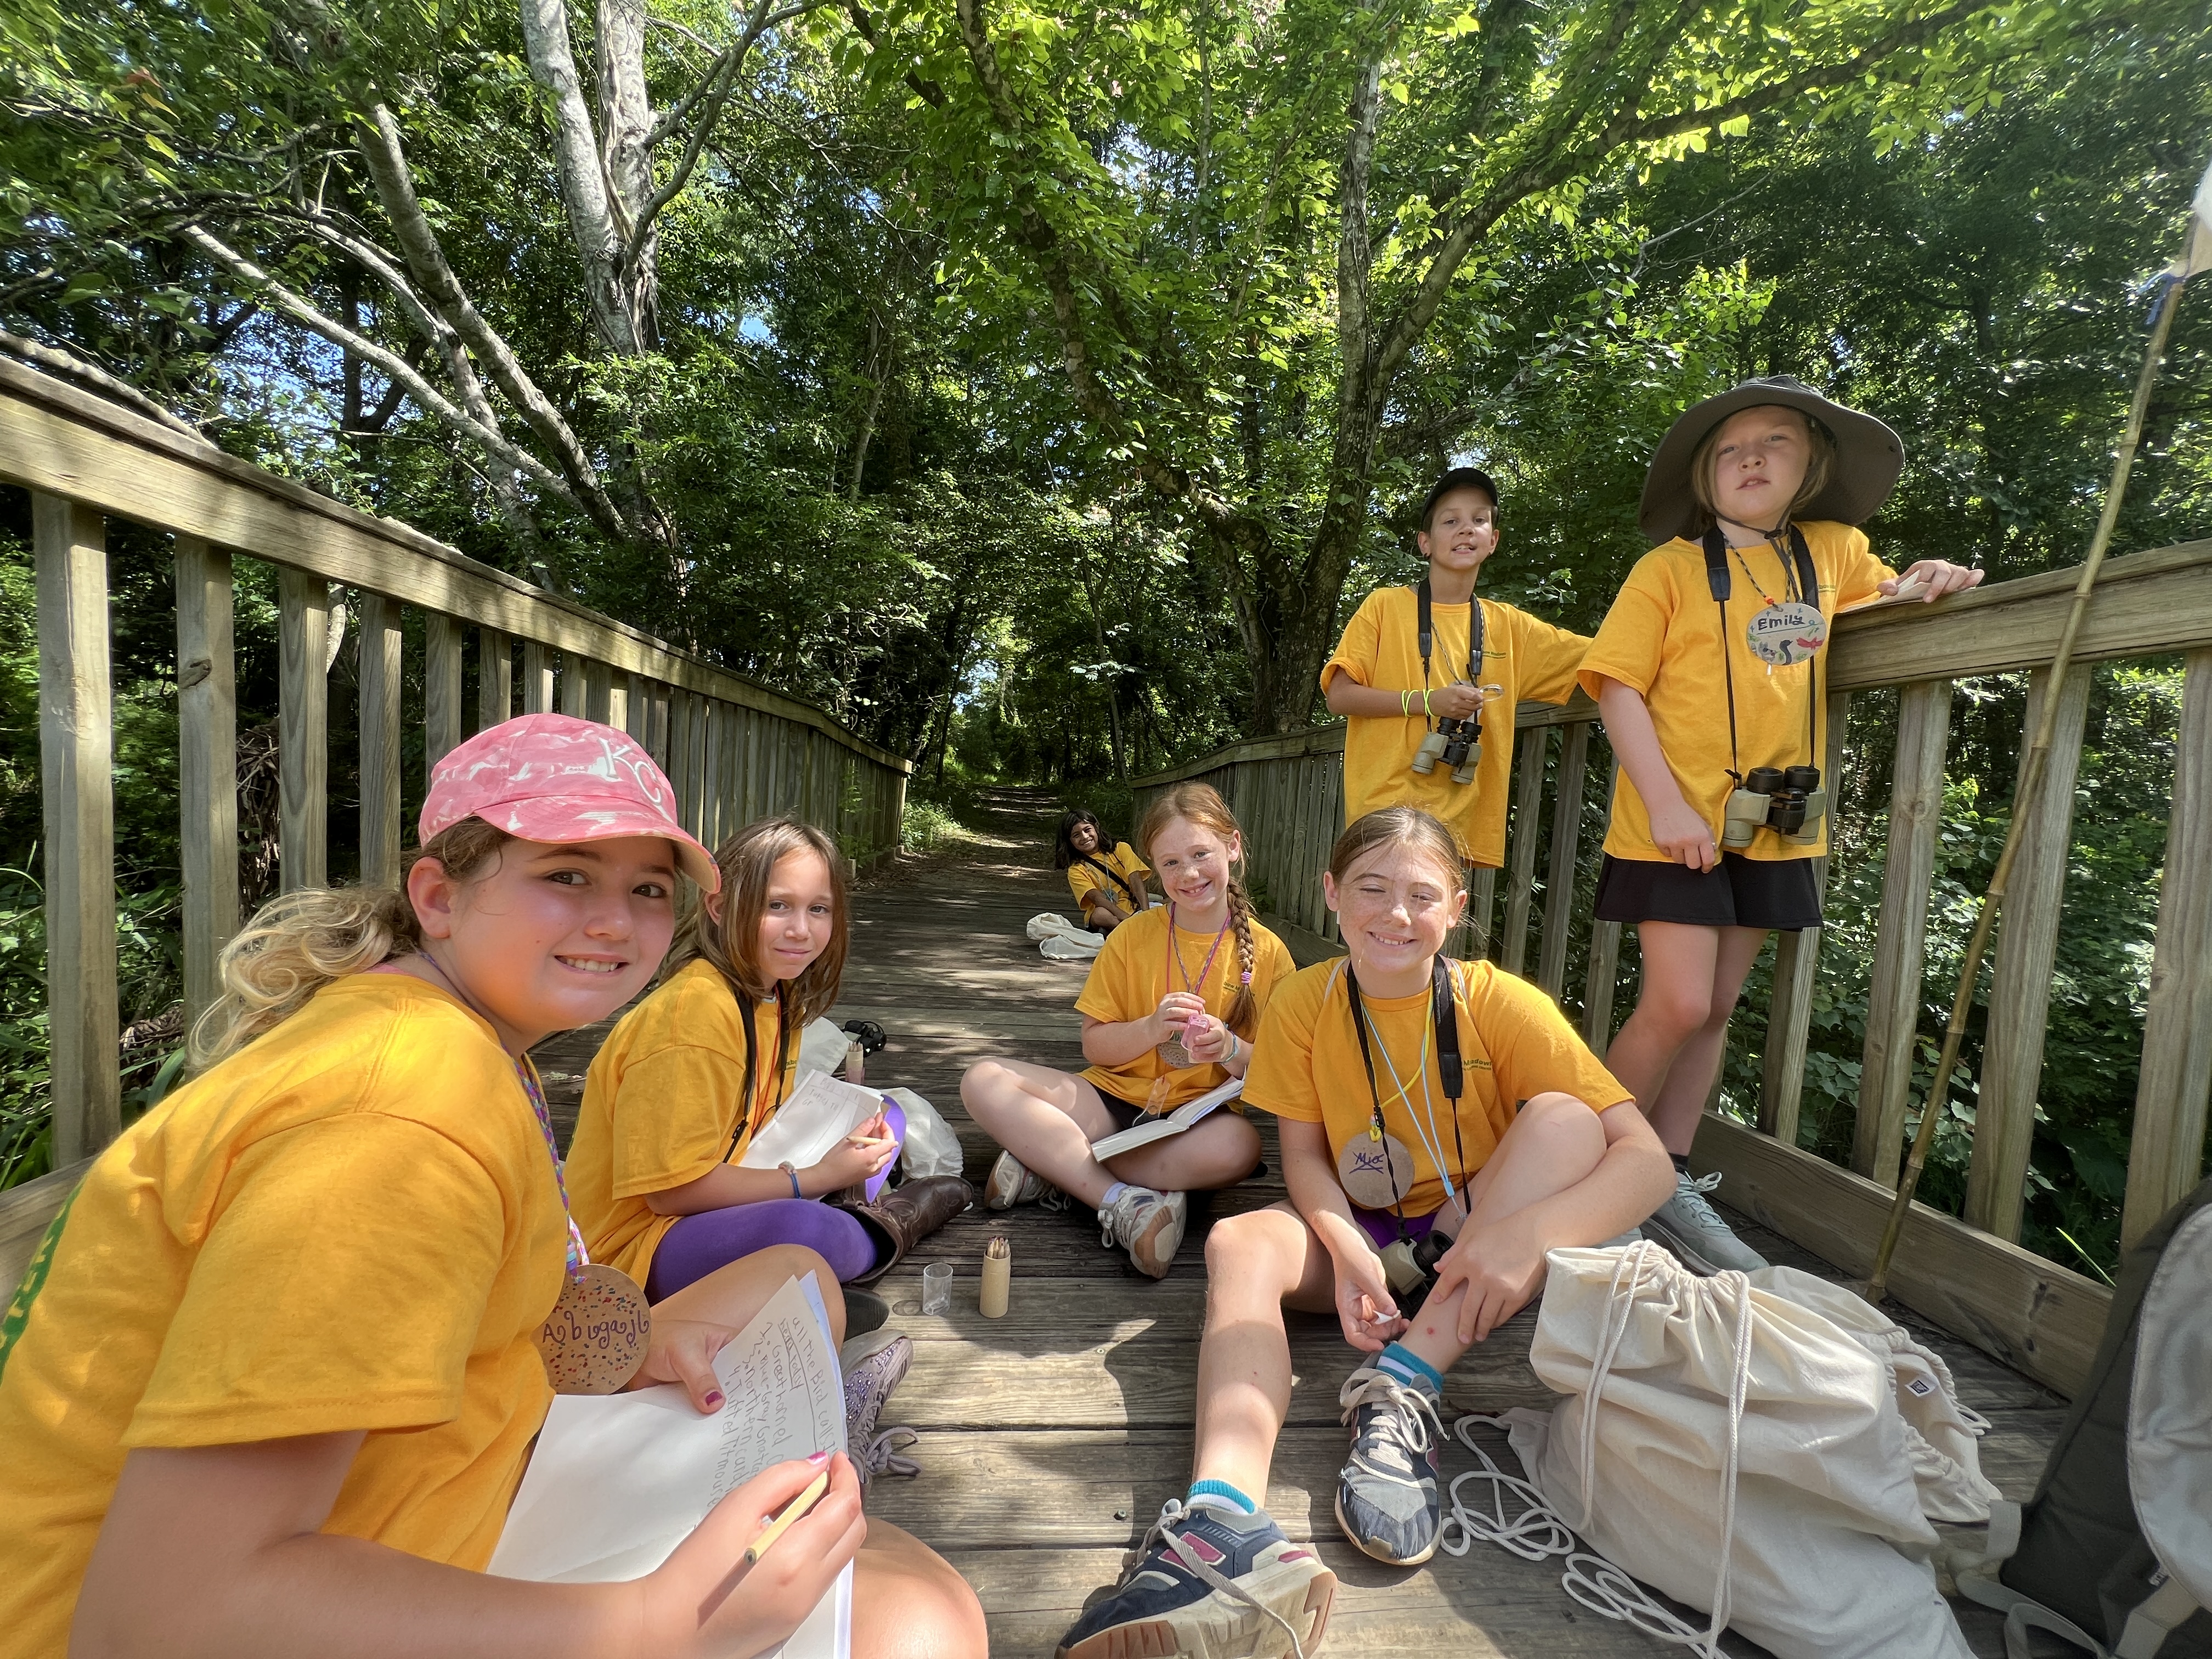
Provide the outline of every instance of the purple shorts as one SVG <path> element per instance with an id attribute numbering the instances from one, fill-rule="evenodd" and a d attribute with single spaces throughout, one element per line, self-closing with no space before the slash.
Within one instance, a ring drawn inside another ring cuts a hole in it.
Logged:
<path id="1" fill-rule="evenodd" d="M 1391 1212 L 1370 1210 L 1353 1204 L 1353 1216 L 1380 1251 L 1396 1241 L 1400 1235 L 1400 1221 Z M 1431 1213 L 1404 1218 L 1403 1227 L 1405 1236 L 1416 1242 L 1425 1237 L 1432 1228 L 1436 1217 Z"/>

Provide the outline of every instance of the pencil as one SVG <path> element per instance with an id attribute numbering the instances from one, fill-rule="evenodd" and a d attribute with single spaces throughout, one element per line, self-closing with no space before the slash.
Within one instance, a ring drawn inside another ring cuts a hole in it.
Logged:
<path id="1" fill-rule="evenodd" d="M 757 1563 L 769 1547 L 826 1492 L 830 1481 L 829 1473 L 825 1471 L 820 1474 L 777 1514 L 746 1550 L 744 1559 L 748 1565 Z"/>

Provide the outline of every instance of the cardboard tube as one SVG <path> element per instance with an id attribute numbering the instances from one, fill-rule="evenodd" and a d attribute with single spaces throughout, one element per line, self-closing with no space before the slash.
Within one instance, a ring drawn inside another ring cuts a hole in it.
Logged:
<path id="1" fill-rule="evenodd" d="M 979 1310 L 983 1316 L 995 1319 L 1004 1316 L 1008 1308 L 1011 1273 L 1011 1252 L 1009 1242 L 1004 1236 L 994 1236 L 988 1245 L 981 1268 L 979 1297 Z"/>

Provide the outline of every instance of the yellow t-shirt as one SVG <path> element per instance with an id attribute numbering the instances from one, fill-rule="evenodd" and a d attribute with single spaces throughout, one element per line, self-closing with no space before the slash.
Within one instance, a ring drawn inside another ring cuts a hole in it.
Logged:
<path id="1" fill-rule="evenodd" d="M 1412 1081 L 1431 1023 L 1431 994 L 1389 999 L 1362 998 L 1372 1021 L 1371 1046 L 1386 1131 L 1402 1143 L 1413 1159 L 1413 1178 L 1403 1193 L 1402 1212 L 1410 1217 L 1431 1213 L 1444 1203 L 1444 1188 L 1429 1143 L 1436 1143 L 1464 1179 L 1486 1165 L 1522 1103 L 1545 1092 L 1565 1091 L 1601 1112 L 1631 1098 L 1541 990 L 1489 962 L 1451 962 L 1465 1087 L 1457 1114 L 1457 1139 L 1432 1044 L 1420 1085 Z M 1247 1075 L 1243 1100 L 1282 1118 L 1324 1124 L 1333 1159 L 1371 1130 L 1373 1099 L 1352 1019 L 1345 958 L 1299 969 L 1281 987 L 1267 1009 Z M 1398 1097 L 1386 1050 L 1413 1104 Z"/>
<path id="2" fill-rule="evenodd" d="M 1103 891 L 1113 908 L 1124 917 L 1133 913 L 1135 904 L 1128 890 L 1100 872 L 1097 866 L 1102 864 L 1127 879 L 1152 873 L 1127 842 L 1118 842 L 1110 854 L 1097 853 L 1091 855 L 1097 864 L 1087 864 L 1079 858 L 1066 872 L 1073 897 L 1079 907 L 1093 890 Z"/>
<path id="3" fill-rule="evenodd" d="M 1423 807 L 1454 830 L 1472 864 L 1498 868 L 1504 860 L 1506 811 L 1511 791 L 1515 705 L 1522 699 L 1560 704 L 1570 697 L 1589 638 L 1540 621 L 1510 605 L 1481 599 L 1485 622 L 1484 659 L 1478 684 L 1498 684 L 1504 696 L 1484 706 L 1481 754 L 1472 784 L 1457 784 L 1442 763 L 1426 775 L 1410 768 L 1430 724 L 1417 710 L 1423 683 L 1415 594 L 1411 588 L 1389 587 L 1372 592 L 1352 617 L 1320 678 L 1324 692 L 1340 669 L 1364 686 L 1417 693 L 1413 717 L 1348 718 L 1342 786 L 1346 823 L 1382 807 L 1402 805 Z M 1437 605 L 1432 608 L 1433 639 L 1427 684 L 1437 688 L 1463 678 L 1468 659 L 1471 606 Z"/>
<path id="4" fill-rule="evenodd" d="M 643 1285 L 659 1243 L 679 1217 L 654 1214 L 645 1196 L 680 1186 L 738 1158 L 789 1093 L 797 1069 L 799 1043 L 792 1042 L 781 1078 L 775 1064 L 781 1010 L 776 1002 L 755 1003 L 752 1014 L 758 1054 L 752 1111 L 742 1112 L 746 1039 L 738 997 L 720 971 L 704 960 L 689 963 L 620 1020 L 591 1064 L 566 1170 L 570 1201 L 592 1259 L 617 1267 Z"/>
<path id="5" fill-rule="evenodd" d="M 371 973 L 332 982 L 298 1014 L 159 1104 L 99 1158 L 49 1235 L 0 1328 L 0 1617 L 9 1653 L 61 1659 L 86 1564 L 129 1448 L 198 1448 L 343 1431 L 368 1430 L 324 1528 L 473 1570 L 488 1564 L 551 1393 L 534 1341 L 563 1284 L 567 1230 L 548 1148 L 514 1066 L 484 1023 L 444 992 L 407 975 Z"/>
<path id="6" fill-rule="evenodd" d="M 1705 819 L 1717 842 L 1727 799 L 1732 790 L 1729 702 L 1719 646 L 1720 610 L 1711 595 L 1701 545 L 1679 538 L 1645 554 L 1625 581 L 1581 667 L 1583 687 L 1595 697 L 1600 675 L 1620 681 L 1643 694 L 1663 753 L 1687 805 Z M 1737 770 L 1819 763 L 1807 739 L 1814 668 L 1826 663 L 1825 648 L 1808 662 L 1773 668 L 1752 653 L 1745 631 L 1753 615 L 1787 592 L 1784 563 L 1771 546 L 1761 544 L 1730 556 L 1731 595 L 1727 605 L 1727 645 L 1734 671 Z M 1837 612 L 1876 596 L 1879 583 L 1894 574 L 1870 553 L 1867 537 L 1858 529 L 1826 520 L 1801 525 L 1819 579 L 1819 607 L 1832 626 Z M 1604 851 L 1625 860 L 1666 861 L 1652 838 L 1646 806 L 1625 770 L 1619 775 Z M 1783 860 L 1819 856 L 1826 851 L 1825 819 L 1818 841 L 1801 845 L 1763 827 L 1742 855 L 1754 860 Z"/>
<path id="7" fill-rule="evenodd" d="M 1180 969 L 1170 960 L 1170 910 L 1159 908 L 1133 917 L 1109 933 L 1075 1005 L 1078 1012 L 1110 1024 L 1150 1018 L 1170 988 L 1199 992 L 1210 1015 L 1224 1018 L 1239 988 L 1240 967 L 1235 929 L 1227 930 L 1207 966 L 1216 936 L 1175 928 L 1175 943 L 1182 960 Z M 1155 1048 L 1148 1048 L 1127 1064 L 1111 1068 L 1092 1065 L 1080 1075 L 1104 1094 L 1138 1106 L 1147 1104 L 1153 1079 L 1169 1071 Z M 1294 959 L 1279 938 L 1255 921 L 1250 924 L 1254 946 L 1252 991 L 1256 1006 L 1263 1014 L 1276 985 L 1296 971 Z M 1228 1073 L 1217 1064 L 1176 1070 L 1163 1109 L 1170 1109 L 1226 1082 Z"/>

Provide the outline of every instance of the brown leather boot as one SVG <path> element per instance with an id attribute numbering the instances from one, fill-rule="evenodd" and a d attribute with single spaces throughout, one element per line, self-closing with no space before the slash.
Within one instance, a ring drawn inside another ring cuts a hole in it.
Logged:
<path id="1" fill-rule="evenodd" d="M 879 1260 L 874 1267 L 850 1283 L 865 1285 L 876 1282 L 921 1241 L 972 1205 L 975 1194 L 971 1185 L 960 1176 L 926 1176 L 884 1191 L 874 1203 L 858 1202 L 842 1195 L 833 1205 L 857 1217 L 878 1240 Z"/>

